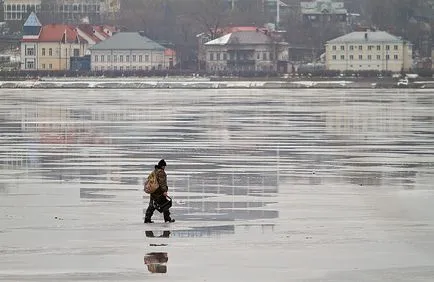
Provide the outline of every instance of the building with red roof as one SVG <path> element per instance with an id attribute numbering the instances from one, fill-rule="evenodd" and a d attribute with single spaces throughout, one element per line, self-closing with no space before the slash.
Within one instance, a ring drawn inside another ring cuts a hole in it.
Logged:
<path id="1" fill-rule="evenodd" d="M 71 57 L 84 57 L 88 52 L 88 48 L 110 37 L 116 32 L 115 28 L 107 26 L 95 26 L 88 24 L 82 24 L 77 26 L 65 24 L 54 24 L 42 25 L 37 17 L 35 13 L 31 13 L 24 25 L 23 30 L 24 34 L 21 40 L 21 70 L 49 70 L 53 71 L 60 70 L 69 70 L 71 65 Z"/>

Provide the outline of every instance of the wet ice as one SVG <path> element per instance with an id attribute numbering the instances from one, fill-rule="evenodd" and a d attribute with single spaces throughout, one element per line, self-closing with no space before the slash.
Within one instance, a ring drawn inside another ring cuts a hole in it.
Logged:
<path id="1" fill-rule="evenodd" d="M 431 281 L 433 277 L 434 257 L 433 175 L 434 149 L 432 108 L 434 97 L 429 91 L 397 90 L 147 90 L 4 90 L 0 110 L 0 251 L 2 255 L 0 279 L 12 281 L 41 281 L 98 280 L 129 281 L 156 279 L 187 281 L 267 281 L 272 273 L 277 281 L 370 281 L 390 277 L 395 281 Z M 169 185 L 174 201 L 173 214 L 177 221 L 173 226 L 162 223 L 162 215 L 155 214 L 156 225 L 143 225 L 143 210 L 148 198 L 140 191 L 143 178 L 163 156 L 168 162 Z M 143 258 L 152 253 L 167 253 L 166 274 L 149 272 Z"/>

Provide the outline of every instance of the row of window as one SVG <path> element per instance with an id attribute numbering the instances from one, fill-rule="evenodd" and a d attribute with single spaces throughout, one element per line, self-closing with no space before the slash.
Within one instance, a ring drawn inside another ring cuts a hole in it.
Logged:
<path id="1" fill-rule="evenodd" d="M 120 63 L 125 62 L 127 63 L 132 62 L 143 62 L 143 58 L 144 58 L 144 62 L 149 62 L 150 60 L 150 55 L 148 54 L 143 55 L 145 56 L 141 55 L 124 55 L 94 55 L 94 62 L 115 62 L 113 63 L 122 62 Z M 161 60 L 161 56 L 157 56 L 156 61 L 160 61 Z"/>
<path id="2" fill-rule="evenodd" d="M 212 61 L 218 61 L 222 60 L 225 61 L 229 59 L 230 60 L 253 60 L 252 56 L 248 54 L 231 53 L 227 53 L 223 52 L 222 53 L 218 52 L 210 52 L 209 55 L 209 60 Z M 256 59 L 260 61 L 262 56 L 262 60 L 266 61 L 267 60 L 273 60 L 273 53 L 265 52 L 256 52 Z"/>
<path id="3" fill-rule="evenodd" d="M 106 67 L 102 66 L 101 67 L 95 66 L 94 69 L 96 71 L 100 71 L 111 70 L 118 71 L 116 70 L 122 71 L 127 70 L 125 71 L 134 70 L 132 71 L 139 70 L 147 70 L 145 71 L 152 70 L 156 70 L 156 69 L 160 70 L 162 69 L 162 65 L 160 64 L 156 67 L 151 67 L 145 66 L 144 68 L 141 66 L 135 67 L 137 66 L 131 66 L 133 67 L 125 66 L 127 67 L 120 66 L 119 68 L 116 66 L 110 66 Z"/>
<path id="4" fill-rule="evenodd" d="M 48 48 L 48 53 L 46 48 L 42 48 L 41 51 L 41 56 L 53 56 L 53 50 L 52 48 Z M 31 48 L 26 48 L 25 54 L 27 55 L 25 56 L 35 56 L 35 49 L 30 47 Z M 73 49 L 73 56 L 80 56 L 80 50 L 78 49 Z M 65 49 L 65 56 L 68 56 L 68 49 Z M 58 49 L 56 49 L 55 55 L 58 55 Z"/>
<path id="5" fill-rule="evenodd" d="M 7 4 L 9 5 L 4 5 L 4 10 L 7 11 L 39 11 L 40 9 L 40 5 L 27 5 L 21 4 L 23 5 L 17 4 Z"/>
<path id="6" fill-rule="evenodd" d="M 48 69 L 52 69 L 53 65 L 51 63 L 49 64 L 48 65 Z M 46 64 L 42 64 L 42 69 L 46 69 Z"/>
<path id="7" fill-rule="evenodd" d="M 367 45 L 369 46 L 365 46 L 366 50 L 371 51 L 375 49 L 378 51 L 382 50 L 381 49 L 381 45 Z M 356 45 L 350 45 L 349 48 L 350 51 L 357 50 L 363 51 L 363 45 L 354 46 Z M 340 49 L 341 51 L 345 51 L 345 45 L 340 45 Z M 333 44 L 332 48 L 333 52 L 337 50 L 337 46 Z M 385 50 L 391 50 L 391 46 L 390 45 L 386 45 L 385 48 Z M 393 48 L 396 52 L 399 48 L 399 46 L 398 45 L 394 45 Z"/>
<path id="8" fill-rule="evenodd" d="M 394 60 L 399 60 L 399 55 L 396 55 L 396 53 L 393 57 Z M 367 60 L 372 60 L 373 58 L 373 56 L 371 55 L 367 55 Z M 359 55 L 358 58 L 358 60 L 363 60 L 364 56 L 363 55 Z M 377 55 L 376 58 L 376 60 L 382 60 L 381 55 Z M 354 55 L 349 55 L 349 60 L 354 60 Z M 332 59 L 335 60 L 337 60 L 337 55 L 332 55 Z M 340 55 L 340 59 L 343 60 L 345 60 L 345 55 Z M 390 55 L 386 55 L 385 58 L 386 60 L 390 60 Z"/>

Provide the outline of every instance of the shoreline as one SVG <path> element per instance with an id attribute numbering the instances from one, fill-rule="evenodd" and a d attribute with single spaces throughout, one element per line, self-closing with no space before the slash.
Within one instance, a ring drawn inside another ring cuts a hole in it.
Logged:
<path id="1" fill-rule="evenodd" d="M 416 81 L 412 82 L 405 86 L 397 86 L 397 81 L 391 78 L 377 79 L 333 79 L 305 79 L 267 80 L 219 80 L 204 78 L 124 78 L 120 79 L 118 78 L 43 78 L 36 80 L 12 81 L 0 81 L 0 88 L 9 89 L 18 88 L 51 89 L 85 89 L 89 88 L 102 89 L 308 89 L 312 88 L 317 89 L 332 89 L 336 88 L 347 89 L 400 89 L 404 88 L 421 89 L 434 89 L 434 80 Z"/>

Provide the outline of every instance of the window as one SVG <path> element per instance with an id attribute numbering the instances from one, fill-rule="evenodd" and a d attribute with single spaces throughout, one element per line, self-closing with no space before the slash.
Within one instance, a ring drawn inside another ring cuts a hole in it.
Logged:
<path id="1" fill-rule="evenodd" d="M 381 51 L 381 45 L 377 45 L 377 51 Z"/>
<path id="2" fill-rule="evenodd" d="M 352 45 L 348 48 L 352 51 L 354 50 L 354 46 Z"/>
<path id="3" fill-rule="evenodd" d="M 398 45 L 394 45 L 394 50 L 398 50 Z"/>
<path id="4" fill-rule="evenodd" d="M 132 55 L 132 58 L 133 62 L 136 62 L 136 55 Z"/>
<path id="5" fill-rule="evenodd" d="M 123 55 L 120 55 L 119 58 L 119 62 L 121 62 L 122 64 L 123 60 Z"/>
<path id="6" fill-rule="evenodd" d="M 389 60 L 390 59 L 390 55 L 386 55 L 386 60 Z"/>
<path id="7" fill-rule="evenodd" d="M 95 55 L 94 57 L 94 61 L 97 62 L 98 62 L 98 55 Z"/>
<path id="8" fill-rule="evenodd" d="M 145 62 L 148 62 L 149 60 L 149 55 L 147 54 L 145 54 Z"/>
<path id="9" fill-rule="evenodd" d="M 332 51 L 333 49 L 334 51 L 338 49 L 337 48 L 334 44 L 332 47 Z"/>
<path id="10" fill-rule="evenodd" d="M 80 56 L 80 50 L 78 49 L 74 49 L 73 52 L 73 56 L 76 57 Z"/>
<path id="11" fill-rule="evenodd" d="M 105 56 L 103 55 L 101 55 L 101 62 L 104 62 L 105 60 Z"/>
<path id="12" fill-rule="evenodd" d="M 45 69 L 46 67 L 46 65 L 44 64 L 42 64 L 42 68 Z"/>
<path id="13" fill-rule="evenodd" d="M 113 55 L 113 62 L 116 63 L 117 63 L 117 55 Z"/>
<path id="14" fill-rule="evenodd" d="M 343 51 L 345 50 L 345 46 L 340 46 L 340 50 Z"/>
<path id="15" fill-rule="evenodd" d="M 363 50 L 363 46 L 361 45 L 359 45 L 359 50 L 362 51 Z"/>
<path id="16" fill-rule="evenodd" d="M 142 62 L 142 55 L 139 55 L 139 62 Z"/>
<path id="17" fill-rule="evenodd" d="M 114 66 L 113 70 L 114 68 L 114 71 L 117 71 L 117 66 Z"/>
<path id="18" fill-rule="evenodd" d="M 353 60 L 355 58 L 353 57 L 355 56 L 351 55 L 349 56 L 350 60 Z"/>
<path id="19" fill-rule="evenodd" d="M 390 50 L 390 45 L 386 45 L 386 50 Z"/>
<path id="20" fill-rule="evenodd" d="M 52 69 L 52 64 L 50 62 L 49 67 L 49 69 Z"/>
<path id="21" fill-rule="evenodd" d="M 227 53 L 223 53 L 223 60 L 227 60 Z"/>
<path id="22" fill-rule="evenodd" d="M 107 62 L 111 62 L 111 55 L 107 55 Z"/>
<path id="23" fill-rule="evenodd" d="M 263 59 L 264 61 L 267 60 L 267 53 L 265 52 L 263 52 Z M 336 46 L 335 45 L 335 47 L 336 47 Z"/>
<path id="24" fill-rule="evenodd" d="M 49 48 L 49 56 L 53 56 L 53 52 L 52 48 Z"/>
<path id="25" fill-rule="evenodd" d="M 260 53 L 258 51 L 257 56 L 257 60 L 260 60 Z"/>
<path id="26" fill-rule="evenodd" d="M 44 48 L 42 48 L 42 56 L 45 56 L 46 54 L 46 49 Z"/>
<path id="27" fill-rule="evenodd" d="M 359 55 L 359 60 L 363 60 L 363 55 Z"/>
<path id="28" fill-rule="evenodd" d="M 274 56 L 273 53 L 270 53 L 269 58 L 271 61 L 274 60 Z M 247 61 L 247 56 L 245 58 Z"/>
<path id="29" fill-rule="evenodd" d="M 220 53 L 217 53 L 216 56 L 216 60 L 219 61 L 220 61 Z"/>
<path id="30" fill-rule="evenodd" d="M 377 55 L 377 60 L 381 60 L 381 55 Z"/>
<path id="31" fill-rule="evenodd" d="M 35 55 L 34 48 L 27 48 L 26 51 L 26 55 L 29 56 L 34 56 Z"/>
<path id="32" fill-rule="evenodd" d="M 340 56 L 341 60 L 345 60 L 345 56 L 343 55 Z"/>
<path id="33" fill-rule="evenodd" d="M 32 61 L 27 61 L 26 64 L 26 69 L 34 69 L 34 62 Z"/>
<path id="34" fill-rule="evenodd" d="M 333 55 L 332 58 L 334 60 L 336 60 L 337 56 L 336 58 L 336 55 Z"/>
<path id="35" fill-rule="evenodd" d="M 122 66 L 120 66 L 120 71 L 123 71 L 124 67 Z"/>
<path id="36" fill-rule="evenodd" d="M 398 55 L 394 55 L 394 59 L 397 60 L 398 60 L 399 56 L 398 58 Z"/>
<path id="37" fill-rule="evenodd" d="M 208 54 L 211 55 L 209 57 L 210 61 L 213 61 L 214 59 L 214 54 L 212 53 Z"/>
<path id="38" fill-rule="evenodd" d="M 369 45 L 368 48 L 369 51 L 371 51 L 373 46 Z"/>
<path id="39" fill-rule="evenodd" d="M 368 55 L 368 60 L 372 60 L 372 55 Z"/>
<path id="40" fill-rule="evenodd" d="M 128 55 L 126 55 L 126 62 L 129 62 L 130 60 L 130 56 Z"/>

